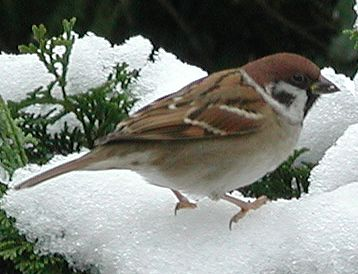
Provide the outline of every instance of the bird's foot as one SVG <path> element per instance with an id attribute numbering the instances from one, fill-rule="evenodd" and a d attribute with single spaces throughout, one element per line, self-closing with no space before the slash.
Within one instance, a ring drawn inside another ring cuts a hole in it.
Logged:
<path id="1" fill-rule="evenodd" d="M 174 215 L 177 215 L 177 211 L 180 209 L 189 208 L 193 209 L 197 207 L 197 205 L 196 204 L 191 202 L 187 200 L 188 201 L 181 201 L 176 204 L 174 213 L 176 214 Z"/>
<path id="2" fill-rule="evenodd" d="M 172 190 L 175 195 L 179 201 L 176 205 L 174 211 L 175 215 L 177 215 L 177 211 L 181 209 L 188 208 L 194 209 L 198 206 L 196 204 L 191 202 L 183 195 L 179 192 L 175 190 Z"/>
<path id="3" fill-rule="evenodd" d="M 230 231 L 232 228 L 232 223 L 236 223 L 246 215 L 248 211 L 255 209 L 257 209 L 269 201 L 269 199 L 265 196 L 261 196 L 258 198 L 253 202 L 246 202 L 241 200 L 225 194 L 223 197 L 223 199 L 232 203 L 233 203 L 241 208 L 241 210 L 230 219 L 229 225 Z"/>

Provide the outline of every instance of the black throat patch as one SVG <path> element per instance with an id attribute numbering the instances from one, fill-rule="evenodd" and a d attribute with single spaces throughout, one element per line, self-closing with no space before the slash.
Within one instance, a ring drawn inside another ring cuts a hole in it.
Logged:
<path id="1" fill-rule="evenodd" d="M 304 110 L 304 117 L 306 116 L 308 112 L 311 108 L 315 102 L 319 97 L 319 95 L 313 94 L 311 92 L 307 91 L 307 95 L 308 97 Z"/>

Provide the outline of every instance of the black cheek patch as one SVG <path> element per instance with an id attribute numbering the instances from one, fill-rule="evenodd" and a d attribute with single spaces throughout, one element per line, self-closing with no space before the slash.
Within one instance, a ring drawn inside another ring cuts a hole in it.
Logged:
<path id="1" fill-rule="evenodd" d="M 293 103 L 296 97 L 296 96 L 293 95 L 283 90 L 274 90 L 272 93 L 272 97 L 280 103 L 288 107 Z"/>

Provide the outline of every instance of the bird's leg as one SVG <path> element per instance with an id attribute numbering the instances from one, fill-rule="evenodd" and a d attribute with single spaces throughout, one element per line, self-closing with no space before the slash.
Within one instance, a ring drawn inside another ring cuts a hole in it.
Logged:
<path id="1" fill-rule="evenodd" d="M 226 194 L 222 197 L 222 199 L 232 203 L 240 207 L 241 211 L 234 215 L 230 220 L 229 227 L 231 231 L 232 225 L 233 223 L 237 223 L 240 219 L 244 217 L 249 210 L 256 209 L 260 207 L 270 200 L 265 196 L 261 196 L 251 203 L 252 202 L 246 202 L 239 199 Z"/>
<path id="2" fill-rule="evenodd" d="M 191 202 L 183 195 L 178 191 L 174 190 L 172 190 L 175 195 L 179 201 L 176 205 L 175 208 L 175 215 L 176 215 L 178 210 L 180 209 L 187 208 L 196 208 L 197 206 L 196 204 Z"/>

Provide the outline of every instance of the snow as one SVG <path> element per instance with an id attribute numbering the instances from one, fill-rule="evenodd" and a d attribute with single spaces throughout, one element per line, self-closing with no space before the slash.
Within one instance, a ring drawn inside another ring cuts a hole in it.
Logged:
<path id="1" fill-rule="evenodd" d="M 109 41 L 92 33 L 89 33 L 81 38 L 77 38 L 73 47 L 68 72 L 68 90 L 69 94 L 77 94 L 98 86 L 105 82 L 113 67 L 118 63 L 126 62 L 131 69 L 138 69 L 143 67 L 148 62 L 148 58 L 153 48 L 152 44 L 146 39 L 141 36 L 132 37 L 122 45 L 117 45 L 112 47 Z M 46 70 L 44 66 L 34 54 L 23 54 L 17 55 L 2 53 L 0 56 L 0 95 L 6 100 L 20 101 L 25 98 L 27 93 L 32 91 L 40 86 L 46 86 L 53 78 Z"/>
<path id="2" fill-rule="evenodd" d="M 106 81 L 109 74 L 113 71 L 113 67 L 118 63 L 126 62 L 129 66 L 130 69 L 139 69 L 143 67 L 147 64 L 149 56 L 153 48 L 151 42 L 141 36 L 132 37 L 122 45 L 112 46 L 109 41 L 92 33 L 89 33 L 80 39 L 76 39 L 71 56 L 69 70 L 68 69 L 69 94 L 76 94 L 84 92 L 89 89 L 98 86 Z"/>
<path id="3" fill-rule="evenodd" d="M 315 183 L 311 185 L 310 191 L 311 193 L 331 191 L 343 185 L 355 182 L 358 182 L 358 173 L 357 169 L 358 165 L 358 124 L 350 126 L 345 132 L 343 136 L 339 138 L 336 144 L 327 150 L 323 158 L 316 167 L 312 170 L 310 180 Z"/>
<path id="4" fill-rule="evenodd" d="M 21 55 L 17 55 L 1 53 L 0 56 L 0 94 L 4 100 L 8 100 L 19 101 L 25 97 L 26 93 L 32 91 L 40 86 L 45 84 L 53 80 L 52 76 L 48 74 L 44 66 L 40 63 L 35 55 L 25 54 Z"/>
<path id="5" fill-rule="evenodd" d="M 125 273 L 356 273 L 358 265 L 358 173 L 354 170 L 358 165 L 358 110 L 358 73 L 353 80 L 335 73 L 333 69 L 327 68 L 321 72 L 341 88 L 342 92 L 322 97 L 307 117 L 299 146 L 310 147 L 305 160 L 320 161 L 311 174 L 311 193 L 298 200 L 280 200 L 272 202 L 250 213 L 229 231 L 228 225 L 230 219 L 239 209 L 224 201 L 214 202 L 208 199 L 199 200 L 197 209 L 180 211 L 174 216 L 175 197 L 169 190 L 148 184 L 136 173 L 128 171 L 73 172 L 53 179 L 36 187 L 20 191 L 10 190 L 0 202 L 8 215 L 16 218 L 16 225 L 29 240 L 35 241 L 39 253 L 62 253 L 70 263 L 79 269 L 98 268 L 103 274 Z M 188 83 L 207 74 L 202 69 L 183 63 L 170 53 L 160 48 L 153 63 L 147 59 L 153 47 L 148 40 L 140 36 L 131 38 L 122 45 L 111 45 L 106 39 L 90 34 L 76 40 L 69 70 L 69 90 L 73 95 L 102 83 L 115 63 L 126 61 L 131 68 L 141 68 L 139 80 L 133 86 L 134 92 L 141 97 L 136 109 L 159 97 L 177 90 Z M 44 85 L 52 79 L 33 55 L 10 55 L 2 53 L 0 57 L 0 95 L 6 99 L 21 100 L 27 93 L 40 85 Z M 79 156 L 83 153 L 57 157 L 44 166 L 31 165 L 16 171 L 12 185 L 54 166 Z"/>
<path id="6" fill-rule="evenodd" d="M 18 226 L 30 240 L 38 239 L 37 246 L 43 252 L 60 253 L 65 255 L 66 259 L 81 269 L 95 265 L 99 268 L 101 273 L 288 273 L 353 273 L 358 266 L 358 180 L 329 192 L 318 195 L 310 195 L 298 200 L 272 202 L 257 210 L 250 213 L 230 230 L 228 226 L 229 218 L 239 210 L 234 206 L 223 201 L 216 202 L 206 199 L 199 202 L 197 209 L 180 211 L 174 216 L 175 197 L 169 190 L 147 184 L 137 175 L 129 171 L 87 172 L 83 171 L 68 174 L 36 187 L 22 191 L 10 191 L 3 202 L 3 207 L 9 215 L 16 216 Z M 15 183 L 42 170 L 66 161 L 77 154 L 70 157 L 58 157 L 51 163 L 41 168 L 36 166 L 18 171 L 15 177 Z"/>

